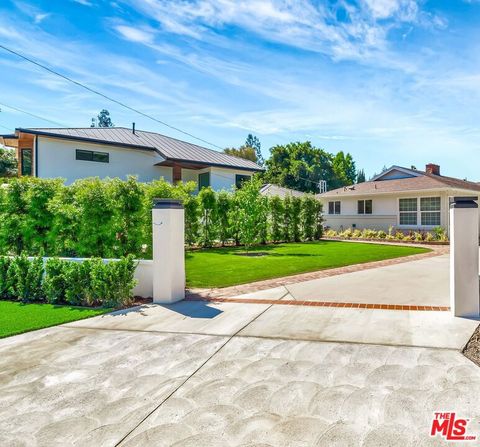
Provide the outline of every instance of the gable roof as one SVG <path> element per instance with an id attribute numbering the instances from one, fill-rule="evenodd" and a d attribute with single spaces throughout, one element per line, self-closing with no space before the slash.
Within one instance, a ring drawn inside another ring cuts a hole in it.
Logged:
<path id="1" fill-rule="evenodd" d="M 447 189 L 449 188 L 467 190 L 480 192 L 480 184 L 460 179 L 427 173 L 423 171 L 413 171 L 418 175 L 410 177 L 387 180 L 378 179 L 332 190 L 318 195 L 318 197 L 331 197 L 352 196 L 369 195 L 385 193 L 390 193 L 429 190 Z"/>
<path id="2" fill-rule="evenodd" d="M 372 178 L 371 181 L 375 181 L 383 179 L 389 179 L 402 178 L 415 177 L 421 175 L 421 171 L 414 169 L 401 167 L 401 166 L 394 165 L 377 175 Z"/>
<path id="3" fill-rule="evenodd" d="M 268 183 L 263 185 L 260 191 L 261 194 L 267 196 L 278 196 L 282 198 L 289 196 L 302 197 L 310 194 L 304 192 L 288 188 L 273 184 Z"/>
<path id="4" fill-rule="evenodd" d="M 87 141 L 93 143 L 115 145 L 133 149 L 148 150 L 153 150 L 159 153 L 166 161 L 194 163 L 202 165 L 223 167 L 251 171 L 264 171 L 261 167 L 254 162 L 220 152 L 153 132 L 137 130 L 133 134 L 132 129 L 121 127 L 114 127 L 110 128 L 18 128 L 15 132 L 21 132 L 80 141 Z"/>

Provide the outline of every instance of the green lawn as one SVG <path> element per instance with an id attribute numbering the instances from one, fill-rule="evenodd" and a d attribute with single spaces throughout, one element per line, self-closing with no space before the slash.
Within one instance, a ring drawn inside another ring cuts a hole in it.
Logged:
<path id="1" fill-rule="evenodd" d="M 238 253 L 244 253 L 243 248 L 223 248 L 189 251 L 186 255 L 186 265 L 187 287 L 223 287 L 301 273 L 399 257 L 428 252 L 430 249 L 404 246 L 331 241 L 320 241 L 318 242 L 281 244 L 255 247 L 251 252 L 267 252 L 267 256 L 257 257 L 238 256 Z"/>
<path id="2" fill-rule="evenodd" d="M 17 302 L 5 301 L 0 301 L 0 338 L 18 334 L 34 330 L 91 317 L 111 311 L 113 309 L 97 309 L 83 308 L 68 306 L 59 306 L 47 304 L 25 304 Z"/>

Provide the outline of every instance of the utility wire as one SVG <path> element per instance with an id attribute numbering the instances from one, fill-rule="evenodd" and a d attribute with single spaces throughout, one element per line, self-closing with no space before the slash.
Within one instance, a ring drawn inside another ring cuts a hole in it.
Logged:
<path id="1" fill-rule="evenodd" d="M 14 55 L 47 71 L 90 92 L 100 96 L 118 105 L 154 121 L 183 134 L 202 142 L 222 150 L 224 149 L 217 145 L 171 125 L 139 110 L 128 105 L 105 94 L 69 77 L 58 72 L 26 56 L 5 46 L 0 43 L 0 48 Z"/>
<path id="2" fill-rule="evenodd" d="M 14 130 L 11 128 L 0 124 L 0 127 L 10 131 Z"/>
<path id="3" fill-rule="evenodd" d="M 63 124 L 40 116 L 26 111 L 13 106 L 2 103 L 0 103 L 0 106 L 6 107 L 8 108 L 31 116 L 44 121 L 49 122 L 53 124 L 58 125 L 62 127 L 69 127 Z"/>

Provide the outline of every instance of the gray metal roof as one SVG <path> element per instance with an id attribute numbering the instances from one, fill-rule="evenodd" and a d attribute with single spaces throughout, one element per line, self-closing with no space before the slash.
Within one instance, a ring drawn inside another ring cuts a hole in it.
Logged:
<path id="1" fill-rule="evenodd" d="M 131 128 L 117 127 L 111 128 L 19 128 L 15 131 L 48 136 L 93 142 L 105 144 L 115 144 L 134 149 L 153 150 L 158 152 L 165 158 L 172 161 L 187 162 L 253 171 L 263 171 L 261 167 L 254 162 L 220 152 L 153 132 L 138 130 L 133 133 Z"/>

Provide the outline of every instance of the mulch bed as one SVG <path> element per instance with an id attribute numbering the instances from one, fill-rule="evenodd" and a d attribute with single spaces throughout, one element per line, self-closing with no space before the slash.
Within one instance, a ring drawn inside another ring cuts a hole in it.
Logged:
<path id="1" fill-rule="evenodd" d="M 480 367 L 480 326 L 478 326 L 462 352 L 466 357 Z"/>

